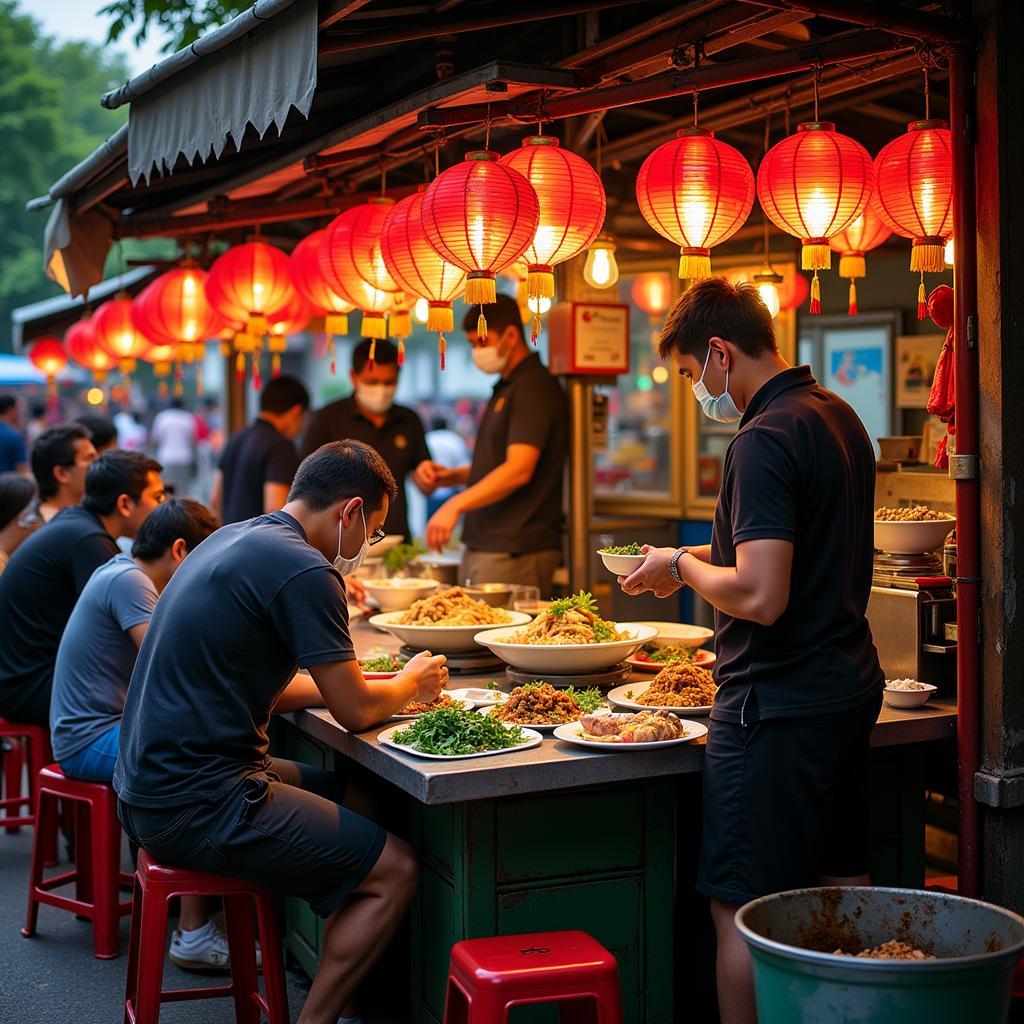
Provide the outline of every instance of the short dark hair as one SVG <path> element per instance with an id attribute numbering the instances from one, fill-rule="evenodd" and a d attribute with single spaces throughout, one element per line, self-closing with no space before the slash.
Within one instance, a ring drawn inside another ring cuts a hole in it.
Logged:
<path id="1" fill-rule="evenodd" d="M 498 293 L 494 304 L 487 304 L 482 307 L 489 331 L 494 330 L 500 335 L 509 326 L 515 326 L 521 337 L 525 337 L 523 327 L 521 310 L 514 298 L 504 293 Z M 463 332 L 475 335 L 481 307 L 477 305 L 467 306 L 462 325 Z"/>
<path id="2" fill-rule="evenodd" d="M 47 407 L 45 403 L 38 400 L 30 402 L 30 414 L 32 418 L 37 418 L 45 416 L 47 411 Z"/>
<path id="3" fill-rule="evenodd" d="M 36 494 L 37 488 L 32 478 L 20 473 L 10 472 L 0 473 L 0 530 L 2 530 L 29 505 Z"/>
<path id="4" fill-rule="evenodd" d="M 118 498 L 124 493 L 138 503 L 147 484 L 149 472 L 160 473 L 163 467 L 160 463 L 140 452 L 115 449 L 100 455 L 88 469 L 82 506 L 97 515 L 111 515 L 115 509 Z"/>
<path id="5" fill-rule="evenodd" d="M 33 443 L 31 451 L 31 467 L 39 489 L 40 497 L 44 500 L 54 497 L 59 489 L 53 470 L 58 466 L 69 467 L 75 463 L 75 440 L 91 440 L 91 433 L 86 427 L 78 423 L 70 423 L 56 426 L 44 431 Z"/>
<path id="6" fill-rule="evenodd" d="M 113 420 L 109 417 L 94 413 L 82 413 L 75 422 L 83 426 L 90 432 L 93 443 L 97 449 L 103 448 L 117 440 L 117 431 Z"/>
<path id="7" fill-rule="evenodd" d="M 393 503 L 397 495 L 397 487 L 391 471 L 375 448 L 358 441 L 347 439 L 325 444 L 304 459 L 297 470 L 288 500 L 301 500 L 314 512 L 322 511 L 339 501 L 353 497 L 363 497 L 368 509 L 375 510 L 381 507 L 385 494 Z"/>
<path id="8" fill-rule="evenodd" d="M 398 364 L 398 349 L 393 343 L 387 340 L 377 340 L 374 352 L 374 363 L 389 366 Z M 371 348 L 373 341 L 364 338 L 353 350 L 351 362 L 352 369 L 358 376 L 369 362 Z"/>
<path id="9" fill-rule="evenodd" d="M 778 350 L 771 314 L 754 285 L 746 281 L 735 286 L 722 278 L 709 278 L 695 283 L 676 300 L 668 312 L 659 338 L 658 351 L 660 358 L 665 359 L 674 351 L 694 357 L 699 363 L 707 357 L 709 338 L 717 336 L 734 343 L 746 356 L 756 359 Z"/>
<path id="10" fill-rule="evenodd" d="M 143 522 L 133 543 L 131 551 L 133 556 L 143 561 L 154 561 L 162 557 L 180 537 L 185 541 L 187 551 L 191 552 L 204 540 L 219 528 L 219 523 L 211 511 L 199 502 L 189 499 L 168 498 L 148 514 Z"/>
<path id="11" fill-rule="evenodd" d="M 5 415 L 10 410 L 16 406 L 16 398 L 12 395 L 4 394 L 0 396 L 0 416 Z"/>
<path id="12" fill-rule="evenodd" d="M 309 409 L 310 397 L 305 385 L 297 378 L 287 375 L 282 375 L 270 379 L 265 386 L 260 396 L 260 411 L 275 414 L 283 414 L 296 405 L 301 406 L 303 410 Z"/>

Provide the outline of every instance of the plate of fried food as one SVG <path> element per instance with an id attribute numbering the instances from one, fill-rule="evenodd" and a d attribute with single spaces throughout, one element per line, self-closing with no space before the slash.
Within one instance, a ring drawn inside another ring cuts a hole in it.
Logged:
<path id="1" fill-rule="evenodd" d="M 648 709 L 635 713 L 616 713 L 606 709 L 600 709 L 585 715 L 577 722 L 558 726 L 554 731 L 554 737 L 579 746 L 608 750 L 635 750 L 654 749 L 688 743 L 707 734 L 707 727 L 699 723 L 679 718 L 673 713 L 664 709 Z"/>
<path id="2" fill-rule="evenodd" d="M 615 705 L 633 710 L 644 710 L 654 707 L 680 713 L 697 714 L 709 714 L 712 709 L 716 687 L 710 672 L 688 661 L 679 661 L 665 667 L 647 684 L 627 684 L 612 689 L 607 697 Z"/>
<path id="3" fill-rule="evenodd" d="M 449 709 L 472 710 L 474 706 L 472 701 L 464 699 L 453 698 L 448 692 L 442 690 L 436 699 L 431 702 L 411 702 L 390 718 L 389 721 L 394 721 L 414 719 L 425 713 L 442 709 Z"/>
<path id="4" fill-rule="evenodd" d="M 578 721 L 583 715 L 605 706 L 605 698 L 597 687 L 579 690 L 572 686 L 559 690 L 542 680 L 517 686 L 509 693 L 507 701 L 500 704 L 477 709 L 479 713 L 488 715 L 506 724 L 525 726 L 540 732 L 551 731 L 560 725 Z"/>
<path id="5" fill-rule="evenodd" d="M 417 601 L 405 610 L 377 614 L 370 618 L 370 624 L 391 634 L 412 649 L 442 652 L 471 650 L 476 646 L 475 635 L 486 626 L 520 627 L 530 622 L 531 616 L 524 613 L 493 607 L 483 601 L 475 599 L 462 587 L 453 587 L 437 591 Z"/>
<path id="6" fill-rule="evenodd" d="M 668 644 L 660 647 L 657 643 L 648 643 L 626 660 L 627 664 L 638 671 L 658 673 L 668 666 L 683 661 L 689 662 L 703 668 L 709 668 L 716 662 L 716 655 L 711 651 L 697 650 L 688 644 Z"/>
<path id="7" fill-rule="evenodd" d="M 524 628 L 489 629 L 476 633 L 476 640 L 513 667 L 533 673 L 562 675 L 597 672 L 617 665 L 658 634 L 656 628 L 635 623 L 611 622 L 600 617 L 596 601 L 591 594 L 582 591 L 575 595 L 557 600 Z"/>

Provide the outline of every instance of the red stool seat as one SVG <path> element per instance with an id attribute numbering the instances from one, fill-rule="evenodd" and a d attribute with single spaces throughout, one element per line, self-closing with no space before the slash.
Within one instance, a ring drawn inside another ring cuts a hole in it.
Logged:
<path id="1" fill-rule="evenodd" d="M 35 782 L 41 769 L 52 760 L 48 729 L 37 725 L 15 722 L 0 718 L 0 739 L 8 739 L 13 749 L 4 754 L 4 795 L 0 802 L 0 809 L 5 813 L 0 822 L 8 832 L 12 832 L 22 825 L 36 825 Z M 26 761 L 29 768 L 27 789 L 22 789 L 23 771 Z M 27 813 L 21 813 L 21 807 L 28 807 Z"/>
<path id="2" fill-rule="evenodd" d="M 37 776 L 38 821 L 34 838 L 26 923 L 21 933 L 26 937 L 35 936 L 40 903 L 45 903 L 88 918 L 93 922 L 94 956 L 103 959 L 115 958 L 119 952 L 119 918 L 131 912 L 131 901 L 120 902 L 120 886 L 132 886 L 132 875 L 120 871 L 121 831 L 116 812 L 116 797 L 111 785 L 68 779 L 56 763 L 42 769 Z M 76 852 L 76 868 L 44 880 L 43 874 L 47 845 L 56 838 L 60 801 L 74 809 Z M 76 886 L 75 898 L 52 891 L 73 882 Z"/>
<path id="3" fill-rule="evenodd" d="M 581 931 L 563 931 L 467 940 L 457 943 L 452 950 L 443 1024 L 499 1024 L 507 1020 L 511 1007 L 529 1003 L 558 1002 L 563 1024 L 623 1024 L 617 965 L 614 956 L 592 937 Z"/>
<path id="4" fill-rule="evenodd" d="M 281 945 L 273 895 L 262 887 L 232 878 L 158 864 L 144 849 L 138 854 L 125 999 L 125 1024 L 157 1024 L 161 1002 L 232 996 L 237 1024 L 259 1024 L 262 1012 L 272 1024 L 290 1024 Z M 231 968 L 231 985 L 163 991 L 162 978 L 167 938 L 168 900 L 182 895 L 219 896 L 223 902 Z M 260 993 L 252 912 L 254 904 L 262 950 L 265 993 Z"/>

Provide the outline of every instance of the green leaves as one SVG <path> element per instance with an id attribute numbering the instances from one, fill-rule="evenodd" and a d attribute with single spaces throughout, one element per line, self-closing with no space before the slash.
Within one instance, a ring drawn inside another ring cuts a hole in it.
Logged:
<path id="1" fill-rule="evenodd" d="M 402 569 L 426 550 L 418 540 L 414 540 L 410 543 L 401 543 L 387 551 L 382 558 L 383 565 L 389 575 L 393 575 Z"/>
<path id="2" fill-rule="evenodd" d="M 637 556 L 643 554 L 640 543 L 632 542 L 626 545 L 610 546 L 604 547 L 599 549 L 599 553 L 618 555 L 628 555 Z"/>
<path id="3" fill-rule="evenodd" d="M 217 0 L 113 0 L 99 10 L 98 14 L 110 17 L 108 42 L 116 41 L 127 31 L 134 29 L 132 40 L 136 46 L 146 39 L 151 24 L 159 28 L 169 37 L 163 51 L 170 53 L 189 45 L 211 28 L 221 26 L 251 5 L 247 3 L 222 3 Z"/>
<path id="4" fill-rule="evenodd" d="M 584 715 L 590 713 L 606 703 L 604 695 L 599 688 L 593 687 L 583 690 L 578 690 L 571 685 L 564 691 L 576 704 Z"/>
<path id="5" fill-rule="evenodd" d="M 557 618 L 561 618 L 570 610 L 588 611 L 594 614 L 598 614 L 598 608 L 596 600 L 591 593 L 580 590 L 578 594 L 556 600 L 552 604 L 549 610 L 550 614 Z"/>
<path id="6" fill-rule="evenodd" d="M 395 733 L 392 738 L 394 742 L 411 747 L 423 753 L 452 756 L 513 747 L 525 741 L 522 731 L 518 726 L 506 726 L 487 715 L 459 709 L 441 709 L 422 714 L 412 725 Z"/>

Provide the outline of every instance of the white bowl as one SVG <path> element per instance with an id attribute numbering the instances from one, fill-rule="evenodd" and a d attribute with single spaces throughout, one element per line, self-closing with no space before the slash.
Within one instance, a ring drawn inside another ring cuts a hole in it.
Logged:
<path id="1" fill-rule="evenodd" d="M 651 621 L 639 623 L 657 629 L 657 635 L 652 642 L 655 646 L 662 647 L 674 644 L 678 644 L 692 648 L 700 648 L 714 637 L 714 631 L 706 627 L 682 623 Z"/>
<path id="2" fill-rule="evenodd" d="M 408 609 L 415 601 L 427 596 L 439 586 L 435 579 L 394 577 L 388 578 L 366 579 L 362 581 L 367 592 L 377 603 L 383 612 Z"/>
<path id="3" fill-rule="evenodd" d="M 883 693 L 883 697 L 886 703 L 895 708 L 908 709 L 916 708 L 924 705 L 937 690 L 936 686 L 929 684 L 923 684 L 926 688 L 913 690 L 894 690 L 886 686 Z"/>
<path id="4" fill-rule="evenodd" d="M 597 672 L 614 667 L 656 636 L 656 629 L 639 623 L 612 623 L 617 631 L 629 633 L 632 639 L 592 644 L 538 645 L 510 643 L 507 638 L 517 630 L 510 627 L 491 628 L 476 633 L 476 641 L 512 666 L 530 672 L 560 674 Z"/>
<path id="5" fill-rule="evenodd" d="M 951 516 L 947 519 L 903 522 L 899 521 L 874 520 L 874 548 L 885 552 L 901 554 L 923 553 L 934 550 L 943 544 L 948 534 L 955 528 L 956 522 L 955 517 Z"/>
<path id="6" fill-rule="evenodd" d="M 628 555 L 605 553 L 607 552 L 597 551 L 606 569 L 616 575 L 629 576 L 644 563 L 646 555 Z"/>
<path id="7" fill-rule="evenodd" d="M 391 634 L 413 650 L 427 650 L 437 653 L 472 650 L 478 645 L 474 637 L 482 630 L 480 625 L 456 626 L 424 625 L 403 625 L 399 621 L 404 611 L 382 613 L 372 616 L 369 621 L 375 627 Z M 500 628 L 518 628 L 531 621 L 531 616 L 521 612 L 505 611 L 510 617 L 509 622 Z"/>

